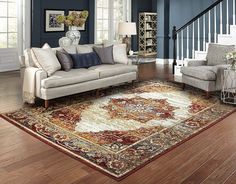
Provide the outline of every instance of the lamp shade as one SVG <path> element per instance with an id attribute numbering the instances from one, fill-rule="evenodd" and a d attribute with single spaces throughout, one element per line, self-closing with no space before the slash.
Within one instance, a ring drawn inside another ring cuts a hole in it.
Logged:
<path id="1" fill-rule="evenodd" d="M 136 23 L 134 22 L 120 22 L 118 26 L 118 31 L 119 35 L 126 36 L 124 35 L 128 35 L 132 36 L 130 35 L 135 35 L 137 34 Z"/>

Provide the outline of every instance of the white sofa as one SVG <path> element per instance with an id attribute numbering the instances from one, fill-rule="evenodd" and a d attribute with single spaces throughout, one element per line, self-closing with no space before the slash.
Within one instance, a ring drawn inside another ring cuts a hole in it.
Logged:
<path id="1" fill-rule="evenodd" d="M 137 78 L 137 66 L 132 64 L 132 62 L 127 62 L 127 64 L 116 63 L 112 65 L 106 64 L 99 65 L 88 68 L 73 69 L 68 72 L 60 70 L 55 72 L 52 76 L 48 77 L 46 72 L 42 69 L 38 69 L 35 75 L 35 97 L 45 100 L 45 108 L 49 107 L 49 100 L 61 97 L 79 93 L 97 89 L 103 88 L 120 84 L 128 82 L 134 82 Z M 26 56 L 21 57 L 22 62 L 25 67 L 36 67 L 31 65 L 23 61 L 30 56 Z M 54 48 L 55 51 L 62 48 Z"/>

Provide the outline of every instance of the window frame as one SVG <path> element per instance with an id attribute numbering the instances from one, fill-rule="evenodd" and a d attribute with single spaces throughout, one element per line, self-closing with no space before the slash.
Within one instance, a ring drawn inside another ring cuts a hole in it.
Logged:
<path id="1" fill-rule="evenodd" d="M 114 0 L 108 0 L 108 32 L 108 41 L 113 41 L 113 33 L 115 32 L 114 21 L 115 21 L 114 16 Z M 127 12 L 126 16 L 125 14 L 125 19 L 127 19 L 123 21 L 131 21 L 131 14 L 132 9 L 131 0 L 124 0 L 126 4 L 127 5 L 123 6 L 124 12 Z M 95 19 L 94 34 L 94 41 L 96 44 L 100 44 L 97 40 L 97 19 L 98 21 L 97 16 L 97 0 L 95 0 L 95 16 L 94 21 Z M 102 20 L 104 20 L 103 18 Z"/>
<path id="2" fill-rule="evenodd" d="M 18 4 L 17 6 L 18 1 L 16 0 L 17 1 L 7 0 L 0 0 L 0 4 L 2 1 L 2 3 L 6 3 L 7 6 L 6 11 L 7 15 L 5 16 L 0 16 L 0 18 L 3 18 L 7 20 L 6 28 L 6 32 L 0 32 L 0 34 L 6 34 L 7 36 L 6 43 L 6 47 L 2 47 L 6 49 L 11 48 L 17 48 L 18 40 L 18 12 L 17 8 L 18 10 Z M 17 36 L 16 43 L 16 47 L 9 47 L 9 34 L 16 34 Z M 14 3 L 16 7 L 17 12 L 15 16 L 9 16 L 9 3 Z M 17 30 L 15 32 L 11 31 L 9 31 L 9 19 L 15 19 L 16 21 L 16 25 L 17 23 L 16 28 Z"/>

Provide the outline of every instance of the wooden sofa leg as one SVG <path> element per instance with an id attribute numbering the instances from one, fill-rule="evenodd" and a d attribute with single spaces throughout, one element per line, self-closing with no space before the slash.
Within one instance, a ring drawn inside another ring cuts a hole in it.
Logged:
<path id="1" fill-rule="evenodd" d="M 206 95 L 205 93 L 207 99 L 211 98 L 210 97 L 210 92 L 208 91 L 206 91 Z"/>
<path id="2" fill-rule="evenodd" d="M 98 98 L 100 95 L 100 90 L 98 88 L 96 91 L 96 97 Z"/>
<path id="3" fill-rule="evenodd" d="M 44 103 L 44 107 L 47 109 L 49 106 L 49 100 L 45 100 Z"/>
<path id="4" fill-rule="evenodd" d="M 182 90 L 185 90 L 186 84 L 184 83 L 182 83 Z"/>

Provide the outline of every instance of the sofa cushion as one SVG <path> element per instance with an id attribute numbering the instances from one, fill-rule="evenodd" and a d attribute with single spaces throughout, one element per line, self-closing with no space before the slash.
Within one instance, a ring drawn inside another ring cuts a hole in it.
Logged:
<path id="1" fill-rule="evenodd" d="M 76 54 L 71 54 L 70 56 L 72 57 L 73 63 L 75 69 L 82 68 L 88 68 L 92 66 L 100 65 L 101 63 L 100 59 L 96 53 L 94 52 L 90 52 L 92 53 Z"/>
<path id="2" fill-rule="evenodd" d="M 100 78 L 113 77 L 111 76 L 119 75 L 132 72 L 137 72 L 137 66 L 135 65 L 129 65 L 119 64 L 109 65 L 101 64 L 103 65 L 94 66 L 89 68 L 89 70 L 94 70 L 99 72 L 99 73 Z"/>
<path id="3" fill-rule="evenodd" d="M 101 47 L 103 48 L 98 47 L 94 47 L 94 50 L 98 55 L 103 65 L 104 64 L 114 64 L 115 62 L 114 63 L 113 52 L 113 46 L 108 46 L 110 47 Z"/>
<path id="4" fill-rule="evenodd" d="M 203 80 L 208 81 L 215 81 L 216 79 L 216 73 L 214 71 L 214 67 L 212 66 L 199 66 L 195 67 L 185 67 L 181 68 L 181 70 L 182 74 L 192 77 Z"/>
<path id="5" fill-rule="evenodd" d="M 63 71 L 59 71 L 55 72 L 52 76 L 45 79 L 41 81 L 41 83 L 42 87 L 47 89 L 50 88 L 58 87 L 63 86 L 75 84 L 89 81 L 99 79 L 99 72 L 91 70 L 85 69 L 73 69 L 68 72 Z"/>
<path id="6" fill-rule="evenodd" d="M 206 56 L 207 60 L 207 65 L 210 66 L 218 65 L 222 64 L 226 64 L 226 53 L 231 52 L 235 50 L 235 46 L 233 45 L 223 45 L 210 43 L 208 48 L 207 57 Z"/>

